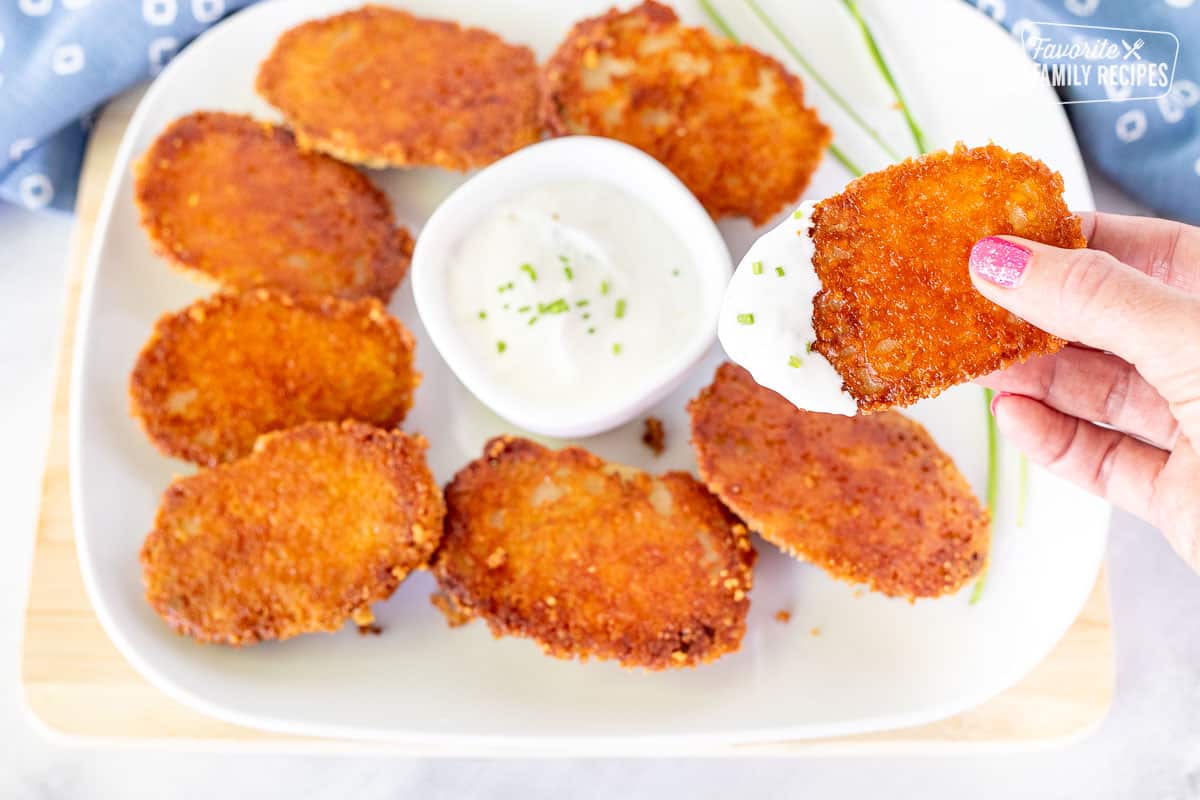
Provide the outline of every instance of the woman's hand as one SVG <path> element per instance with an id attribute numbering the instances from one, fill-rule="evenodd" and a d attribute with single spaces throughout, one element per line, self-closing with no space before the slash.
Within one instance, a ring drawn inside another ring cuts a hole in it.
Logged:
<path id="1" fill-rule="evenodd" d="M 1072 342 L 1059 353 L 1029 361 L 977 381 L 998 391 L 991 408 L 1001 431 L 1035 462 L 1158 526 L 1193 569 L 1200 571 L 1200 331 L 1200 229 L 1162 220 L 1086 213 L 1081 218 L 1090 249 L 1064 250 L 1009 236 L 984 238 L 971 250 L 970 269 L 974 285 L 983 295 L 1037 326 Z"/>

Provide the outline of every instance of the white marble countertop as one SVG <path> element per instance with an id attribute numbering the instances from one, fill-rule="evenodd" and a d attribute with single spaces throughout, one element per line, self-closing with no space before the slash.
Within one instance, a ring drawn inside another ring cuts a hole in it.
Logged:
<path id="1" fill-rule="evenodd" d="M 1117 693 L 1111 713 L 1099 730 L 1078 743 L 1044 752 L 948 759 L 828 759 L 683 761 L 471 761 L 213 754 L 134 749 L 66 747 L 47 741 L 31 725 L 20 695 L 18 653 L 33 536 L 34 509 L 46 443 L 53 363 L 61 317 L 66 248 L 72 222 L 69 217 L 31 214 L 0 204 L 0 480 L 0 507 L 5 513 L 0 549 L 0 798 L 204 798 L 225 795 L 256 798 L 525 797 L 819 797 L 1027 798 L 1062 797 L 1200 800 L 1200 583 L 1152 529 L 1121 513 L 1112 524 L 1109 567 L 1117 646 Z M 1097 204 L 1106 211 L 1137 212 L 1117 191 L 1097 179 Z"/>

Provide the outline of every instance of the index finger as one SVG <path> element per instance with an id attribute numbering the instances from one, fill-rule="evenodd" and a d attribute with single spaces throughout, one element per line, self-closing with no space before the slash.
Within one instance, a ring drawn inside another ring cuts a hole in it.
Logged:
<path id="1" fill-rule="evenodd" d="M 1118 215 L 1098 212 L 1080 212 L 1083 236 L 1088 240 L 1088 248 L 1106 251 L 1120 261 L 1166 284 L 1190 293 L 1200 293 L 1200 229 L 1182 223 L 1154 218 Z"/>

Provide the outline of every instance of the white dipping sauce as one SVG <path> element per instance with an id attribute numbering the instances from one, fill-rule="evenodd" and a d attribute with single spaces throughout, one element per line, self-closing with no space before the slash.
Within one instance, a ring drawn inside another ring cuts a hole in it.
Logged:
<path id="1" fill-rule="evenodd" d="M 842 389 L 843 379 L 823 356 L 810 348 L 816 339 L 812 321 L 814 296 L 823 288 L 812 264 L 815 248 L 809 233 L 814 203 L 806 202 L 794 213 L 755 242 L 739 264 L 723 298 L 718 329 L 719 339 L 729 357 L 749 371 L 756 382 L 780 394 L 800 409 L 853 416 L 858 409 L 852 396 Z"/>
<path id="2" fill-rule="evenodd" d="M 460 241 L 449 262 L 449 299 L 455 322 L 478 362 L 512 393 L 538 408 L 605 409 L 632 396 L 692 340 L 703 325 L 701 284 L 685 248 L 669 226 L 635 196 L 604 182 L 578 180 L 549 183 L 519 193 L 498 206 Z"/>

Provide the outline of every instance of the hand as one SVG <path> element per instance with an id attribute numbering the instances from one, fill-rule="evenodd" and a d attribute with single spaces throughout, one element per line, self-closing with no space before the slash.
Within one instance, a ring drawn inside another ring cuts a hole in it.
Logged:
<path id="1" fill-rule="evenodd" d="M 1009 236 L 984 238 L 971 250 L 970 269 L 975 288 L 986 297 L 1033 324 L 1072 343 L 1060 352 L 1020 364 L 976 381 L 998 392 L 991 408 L 1001 431 L 1034 462 L 1158 526 L 1190 566 L 1200 572 L 1200 337 L 1200 229 L 1162 220 L 1086 213 L 1081 218 L 1090 249 L 1065 250 Z"/>

